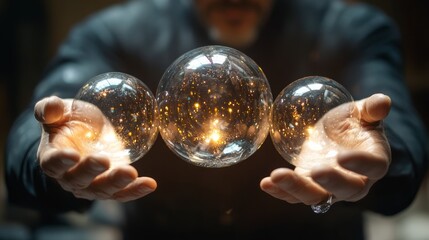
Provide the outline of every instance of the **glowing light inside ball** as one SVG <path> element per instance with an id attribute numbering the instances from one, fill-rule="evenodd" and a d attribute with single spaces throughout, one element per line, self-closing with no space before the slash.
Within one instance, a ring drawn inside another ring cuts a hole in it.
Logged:
<path id="1" fill-rule="evenodd" d="M 144 156 L 150 149 L 156 140 L 158 132 L 157 107 L 155 97 L 148 87 L 140 80 L 128 74 L 117 72 L 108 72 L 97 76 L 89 80 L 80 90 L 75 97 L 72 106 L 74 120 L 81 120 L 74 123 L 81 126 L 73 128 L 80 130 L 73 132 L 78 141 L 77 147 L 83 155 L 98 154 L 104 154 L 112 160 L 112 164 L 121 164 L 134 162 Z"/>
<path id="2" fill-rule="evenodd" d="M 321 164 L 333 164 L 339 151 L 342 147 L 326 133 L 326 127 L 318 121 L 325 117 L 336 118 L 337 116 L 331 112 L 329 115 L 326 115 L 329 111 L 345 103 L 354 102 L 351 94 L 340 84 L 334 80 L 319 76 L 311 76 L 296 80 L 284 88 L 274 101 L 272 109 L 272 113 L 270 135 L 275 147 L 282 157 L 288 161 L 293 165 L 309 169 Z M 351 103 L 347 110 L 351 116 L 353 108 Z"/>
<path id="3" fill-rule="evenodd" d="M 261 146 L 269 133 L 269 119 L 272 97 L 270 86 L 261 68 L 250 58 L 237 50 L 222 46 L 206 46 L 189 51 L 172 63 L 165 72 L 158 86 L 156 97 L 159 107 L 160 133 L 169 148 L 184 160 L 197 166 L 218 168 L 232 165 L 248 158 Z"/>

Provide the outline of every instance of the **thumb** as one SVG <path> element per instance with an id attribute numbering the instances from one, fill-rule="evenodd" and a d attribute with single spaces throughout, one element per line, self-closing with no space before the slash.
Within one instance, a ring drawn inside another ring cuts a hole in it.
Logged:
<path id="1" fill-rule="evenodd" d="M 34 109 L 34 114 L 36 119 L 43 124 L 51 124 L 56 123 L 63 119 L 65 105 L 62 99 L 56 96 L 52 96 L 43 99 L 36 103 Z"/>
<path id="2" fill-rule="evenodd" d="M 357 105 L 360 115 L 361 121 L 367 122 L 368 123 L 372 123 L 377 122 L 384 119 L 388 114 L 390 110 L 391 106 L 391 98 L 386 95 L 379 93 L 371 96 L 358 102 Z"/>

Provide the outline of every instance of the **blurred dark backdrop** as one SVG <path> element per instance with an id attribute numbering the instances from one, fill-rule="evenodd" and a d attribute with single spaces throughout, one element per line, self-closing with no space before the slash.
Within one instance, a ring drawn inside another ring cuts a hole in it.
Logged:
<path id="1" fill-rule="evenodd" d="M 45 67 L 56 51 L 58 46 L 65 37 L 72 26 L 86 17 L 93 12 L 109 5 L 121 2 L 125 0 L 31 0 L 0 0 L 0 28 L 2 32 L 0 40 L 0 163 L 3 161 L 4 144 L 8 130 L 20 111 L 27 105 L 34 87 L 40 78 Z M 429 32 L 427 28 L 429 21 L 429 1 L 421 0 L 361 0 L 374 5 L 383 10 L 396 21 L 402 33 L 404 42 L 404 51 L 406 62 L 406 79 L 411 89 L 415 103 L 425 122 L 429 125 L 429 113 L 424 107 L 429 101 Z M 4 201 L 6 194 L 3 181 L 3 167 L 1 163 L 0 168 L 0 223 L 10 218 L 10 210 L 5 205 Z"/>

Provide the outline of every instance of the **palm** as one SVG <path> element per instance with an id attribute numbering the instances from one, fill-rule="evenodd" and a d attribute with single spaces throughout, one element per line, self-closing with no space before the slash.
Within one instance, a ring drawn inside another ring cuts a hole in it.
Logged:
<path id="1" fill-rule="evenodd" d="M 322 119 L 317 122 L 306 140 L 303 144 L 299 155 L 294 162 L 295 165 L 301 167 L 309 169 L 322 165 L 338 166 L 337 161 L 337 154 L 348 151 L 361 152 L 365 152 L 368 154 L 372 154 L 376 157 L 390 157 L 378 155 L 388 153 L 389 146 L 380 122 L 373 123 L 369 123 L 360 118 L 360 112 L 357 106 L 353 107 L 352 103 L 342 105 L 326 113 Z"/>
<path id="2" fill-rule="evenodd" d="M 35 107 L 35 117 L 42 123 L 43 129 L 38 151 L 38 157 L 41 167 L 46 174 L 56 180 L 64 190 L 71 192 L 77 197 L 88 199 L 116 199 L 122 201 L 130 201 L 144 196 L 155 190 L 157 181 L 148 177 L 139 177 L 136 169 L 129 164 L 130 160 L 127 151 L 116 134 L 112 125 L 95 106 L 78 102 L 73 103 L 71 99 L 65 100 L 55 97 L 51 97 L 39 101 Z"/>
<path id="3" fill-rule="evenodd" d="M 291 203 L 303 203 L 309 205 L 324 201 L 330 193 L 335 196 L 335 201 L 356 201 L 366 196 L 372 185 L 386 174 L 391 158 L 389 145 L 384 134 L 381 120 L 387 116 L 391 105 L 390 98 L 381 94 L 377 94 L 357 102 L 351 115 L 348 105 L 343 105 L 327 113 L 314 127 L 314 134 L 304 143 L 295 163 L 298 167 L 293 170 L 285 168 L 274 169 L 270 176 L 261 180 L 261 188 L 272 196 Z"/>
<path id="4" fill-rule="evenodd" d="M 46 144 L 52 148 L 61 149 L 74 149 L 83 157 L 90 156 L 95 154 L 108 156 L 111 161 L 114 165 L 124 164 L 130 162 L 128 152 L 123 145 L 120 139 L 115 132 L 114 128 L 97 107 L 91 104 L 80 102 L 74 102 L 70 112 L 64 114 L 63 121 L 52 125 L 45 125 L 45 135 L 50 136 L 45 138 L 48 144 Z"/>

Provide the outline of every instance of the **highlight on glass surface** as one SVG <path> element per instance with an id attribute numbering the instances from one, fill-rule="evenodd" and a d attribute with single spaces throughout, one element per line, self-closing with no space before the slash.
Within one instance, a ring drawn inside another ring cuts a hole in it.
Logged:
<path id="1" fill-rule="evenodd" d="M 79 119 L 83 122 L 75 122 L 75 124 L 80 124 L 79 130 L 74 133 L 77 139 L 77 147 L 83 155 L 98 154 L 104 154 L 112 160 L 111 165 L 128 164 L 138 160 L 148 152 L 156 140 L 158 133 L 157 106 L 154 94 L 151 91 L 142 81 L 128 74 L 117 72 L 107 72 L 94 77 L 87 82 L 79 91 L 74 99 L 72 109 L 74 115 L 73 119 Z"/>
<path id="2" fill-rule="evenodd" d="M 160 133 L 167 146 L 185 161 L 198 166 L 216 168 L 229 166 L 245 160 L 250 156 L 262 145 L 269 133 L 269 124 L 270 110 L 273 100 L 270 87 L 265 75 L 262 70 L 252 59 L 236 49 L 217 45 L 198 48 L 185 53 L 169 66 L 166 70 L 158 86 L 156 97 L 159 107 Z"/>
<path id="3" fill-rule="evenodd" d="M 315 127 L 318 122 L 323 117 L 337 118 L 334 114 L 326 115 L 329 111 L 345 103 L 354 101 L 350 93 L 339 83 L 329 78 L 318 76 L 309 76 L 294 81 L 283 89 L 273 102 L 270 135 L 275 147 L 282 157 L 295 166 L 310 169 L 321 164 L 328 164 L 335 165 L 336 156 L 343 146 L 340 145 L 325 132 L 326 128 Z M 350 106 L 347 110 L 352 114 L 354 104 L 350 104 Z"/>

